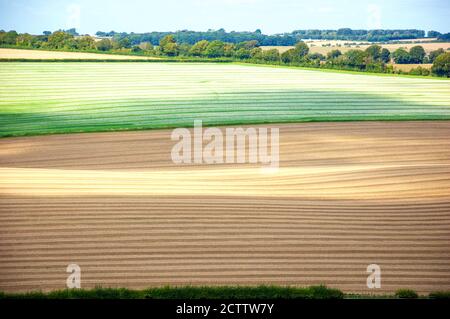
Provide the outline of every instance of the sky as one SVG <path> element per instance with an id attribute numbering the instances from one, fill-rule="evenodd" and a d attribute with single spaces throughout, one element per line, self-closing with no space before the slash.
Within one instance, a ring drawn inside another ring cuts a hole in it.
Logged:
<path id="1" fill-rule="evenodd" d="M 340 0 L 336 1 L 326 0 L 179 0 L 129 0 L 125 1 L 107 0 L 0 0 L 0 29 L 39 34 L 46 30 L 51 31 L 75 27 L 80 34 L 94 34 L 98 31 L 144 32 L 159 31 L 173 31 L 186 29 L 198 31 L 223 28 L 227 31 L 253 31 L 260 28 L 264 34 L 282 33 L 300 29 L 336 29 L 346 27 L 354 29 L 408 29 L 435 30 L 443 33 L 450 32 L 450 0 Z"/>

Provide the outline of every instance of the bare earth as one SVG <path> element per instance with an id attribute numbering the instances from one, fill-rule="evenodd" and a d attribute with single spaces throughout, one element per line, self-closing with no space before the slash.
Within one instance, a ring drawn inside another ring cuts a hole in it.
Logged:
<path id="1" fill-rule="evenodd" d="M 285 284 L 302 286 L 323 283 L 349 292 L 370 293 L 392 292 L 399 288 L 412 288 L 421 293 L 450 288 L 450 122 L 375 122 L 319 123 L 280 125 L 281 163 L 279 172 L 267 172 L 254 165 L 195 165 L 175 166 L 169 158 L 173 143 L 168 130 L 115 133 L 79 134 L 0 139 L 0 291 L 17 291 L 61 289 L 65 287 L 67 264 L 78 263 L 82 270 L 82 287 L 104 286 L 142 288 L 158 285 L 213 284 Z M 374 291 L 366 287 L 366 266 L 373 263 L 380 265 L 382 272 L 382 288 Z"/>
<path id="2" fill-rule="evenodd" d="M 83 59 L 102 60 L 106 59 L 121 60 L 140 59 L 138 60 L 158 59 L 153 57 L 133 56 L 121 55 L 105 54 L 74 52 L 45 51 L 41 50 L 30 50 L 16 49 L 0 48 L 0 59 L 62 59 Z"/>

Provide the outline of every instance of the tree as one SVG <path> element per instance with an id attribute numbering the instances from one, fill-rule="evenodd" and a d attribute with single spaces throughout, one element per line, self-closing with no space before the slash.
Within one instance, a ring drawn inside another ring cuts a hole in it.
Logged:
<path id="1" fill-rule="evenodd" d="M 162 53 L 168 56 L 174 56 L 178 55 L 178 47 L 173 35 L 168 35 L 161 39 L 160 43 L 160 49 Z"/>
<path id="2" fill-rule="evenodd" d="M 252 40 L 250 41 L 245 41 L 240 43 L 239 46 L 241 46 L 245 48 L 245 49 L 249 49 L 250 50 L 254 48 L 259 46 L 259 44 L 257 40 Z"/>
<path id="3" fill-rule="evenodd" d="M 271 50 L 266 50 L 262 52 L 262 59 L 265 61 L 272 62 L 276 62 L 280 61 L 280 55 L 278 50 L 276 49 L 269 49 Z"/>
<path id="4" fill-rule="evenodd" d="M 256 47 L 250 50 L 250 57 L 251 59 L 258 60 L 262 59 L 263 52 L 261 48 L 257 47 Z"/>
<path id="5" fill-rule="evenodd" d="M 337 49 L 333 50 L 327 53 L 327 58 L 329 59 L 333 59 L 338 57 L 342 55 L 341 51 Z"/>
<path id="6" fill-rule="evenodd" d="M 153 51 L 154 47 L 153 46 L 150 42 L 143 42 L 139 44 L 139 47 L 144 51 L 149 51 L 147 52 Z"/>
<path id="7" fill-rule="evenodd" d="M 245 48 L 241 48 L 237 50 L 235 54 L 235 57 L 239 59 L 249 59 L 250 57 L 250 50 Z"/>
<path id="8" fill-rule="evenodd" d="M 417 75 L 428 76 L 430 74 L 430 70 L 426 69 L 428 68 L 423 68 L 420 66 L 416 67 L 418 68 L 414 68 L 410 70 L 408 74 L 413 75 Z"/>
<path id="9" fill-rule="evenodd" d="M 235 53 L 235 45 L 230 43 L 225 43 L 224 48 L 224 56 L 227 57 L 232 57 Z"/>
<path id="10" fill-rule="evenodd" d="M 372 45 L 367 48 L 366 49 L 365 51 L 370 58 L 372 58 L 373 61 L 377 61 L 381 59 L 381 53 L 382 49 L 381 46 L 377 45 Z"/>
<path id="11" fill-rule="evenodd" d="M 423 63 L 426 53 L 423 47 L 421 46 L 415 46 L 410 49 L 409 53 L 411 61 L 410 63 L 419 63 L 419 64 Z"/>
<path id="12" fill-rule="evenodd" d="M 107 51 L 111 50 L 113 46 L 111 40 L 107 39 L 103 39 L 95 43 L 97 50 L 102 51 Z"/>
<path id="13" fill-rule="evenodd" d="M 95 40 L 90 36 L 84 36 L 80 38 L 79 38 L 76 40 L 77 44 L 77 48 L 81 50 L 89 50 L 94 49 L 96 48 L 95 44 Z"/>
<path id="14" fill-rule="evenodd" d="M 50 31 L 43 31 L 43 35 L 49 36 L 49 34 L 50 36 L 52 32 Z"/>
<path id="15" fill-rule="evenodd" d="M 367 56 L 367 53 L 363 51 L 355 49 L 347 51 L 344 55 L 344 63 L 349 66 L 354 67 L 361 69 L 365 69 L 365 60 Z"/>
<path id="16" fill-rule="evenodd" d="M 281 61 L 284 63 L 288 63 L 286 64 L 292 63 L 294 58 L 293 59 L 294 53 L 294 49 L 289 49 L 281 54 Z"/>
<path id="17" fill-rule="evenodd" d="M 430 52 L 429 57 L 429 63 L 433 63 L 438 56 L 446 52 L 441 48 L 438 49 Z"/>
<path id="18" fill-rule="evenodd" d="M 432 69 L 432 73 L 437 74 L 435 75 L 446 77 L 450 77 L 450 54 L 449 52 L 441 54 L 437 57 L 436 58 L 433 64 Z"/>
<path id="19" fill-rule="evenodd" d="M 135 45 L 137 46 L 133 46 L 131 49 L 131 52 L 135 53 L 143 51 L 142 50 L 139 46 Z"/>
<path id="20" fill-rule="evenodd" d="M 74 36 L 78 36 L 79 35 L 75 28 L 71 28 L 66 30 L 61 30 L 61 31 L 69 34 Z"/>
<path id="21" fill-rule="evenodd" d="M 309 48 L 305 42 L 301 41 L 295 45 L 295 46 L 293 54 L 294 54 L 294 60 L 296 59 L 301 60 L 308 54 L 309 50 Z"/>
<path id="22" fill-rule="evenodd" d="M 179 51 L 179 55 L 186 56 L 188 56 L 191 49 L 191 45 L 190 45 L 187 43 L 183 43 L 178 46 Z"/>
<path id="23" fill-rule="evenodd" d="M 381 61 L 384 63 L 389 63 L 390 61 L 390 56 L 391 58 L 390 51 L 388 49 L 384 48 L 381 51 Z"/>
<path id="24" fill-rule="evenodd" d="M 125 37 L 120 39 L 119 39 L 118 43 L 119 47 L 124 48 L 130 48 L 131 46 L 131 42 L 129 38 Z"/>
<path id="25" fill-rule="evenodd" d="M 392 56 L 396 64 L 406 64 L 411 63 L 411 58 L 409 54 L 406 50 L 402 48 L 399 48 L 393 52 Z"/>
<path id="26" fill-rule="evenodd" d="M 16 31 L 12 30 L 13 31 L 5 32 L 0 32 L 0 44 L 15 45 L 17 40 L 18 34 Z"/>
<path id="27" fill-rule="evenodd" d="M 445 42 L 450 41 L 450 33 L 445 33 L 447 34 L 442 34 L 437 37 L 438 42 L 439 41 L 441 41 Z"/>
<path id="28" fill-rule="evenodd" d="M 19 34 L 16 39 L 16 43 L 18 46 L 27 47 L 31 47 L 34 42 L 34 38 L 30 34 L 26 33 L 22 34 Z"/>
<path id="29" fill-rule="evenodd" d="M 427 37 L 432 38 L 436 38 L 440 36 L 441 34 L 441 33 L 436 31 L 430 30 L 432 31 L 428 31 L 427 36 Z"/>
<path id="30" fill-rule="evenodd" d="M 319 53 L 312 53 L 308 55 L 309 59 L 314 60 L 324 61 L 326 59 L 325 56 Z"/>
<path id="31" fill-rule="evenodd" d="M 209 43 L 206 49 L 205 54 L 210 58 L 222 57 L 224 54 L 224 44 L 222 41 L 216 40 Z"/>
<path id="32" fill-rule="evenodd" d="M 209 43 L 210 42 L 206 40 L 203 40 L 199 41 L 192 46 L 189 53 L 193 56 L 201 56 L 205 55 L 206 48 L 208 47 Z"/>
<path id="33" fill-rule="evenodd" d="M 53 33 L 48 37 L 48 46 L 51 48 L 58 49 L 69 48 L 73 48 L 75 45 L 74 36 L 65 32 L 61 31 L 57 31 Z"/>

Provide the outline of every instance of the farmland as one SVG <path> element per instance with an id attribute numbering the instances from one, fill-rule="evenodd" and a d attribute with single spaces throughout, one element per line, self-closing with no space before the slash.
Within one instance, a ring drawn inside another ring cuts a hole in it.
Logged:
<path id="1" fill-rule="evenodd" d="M 450 288 L 450 138 L 450 99 L 450 82 L 445 79 L 356 74 L 349 72 L 325 72 L 297 68 L 265 67 L 231 63 L 134 63 L 9 62 L 0 64 L 0 260 L 0 292 L 63 289 L 67 275 L 64 268 L 71 262 L 82 266 L 82 288 L 105 287 L 125 287 L 138 289 L 164 285 L 246 285 L 269 284 L 302 286 L 322 284 L 357 293 L 391 293 L 400 288 L 411 288 L 423 293 Z M 263 173 L 255 164 L 175 165 L 169 158 L 173 144 L 169 128 L 192 126 L 194 119 L 202 119 L 204 125 L 249 125 L 280 128 L 280 170 Z M 383 282 L 382 289 L 368 290 L 366 267 L 372 263 L 381 264 Z"/>
<path id="2" fill-rule="evenodd" d="M 283 68 L 261 67 L 233 64 L 171 63 L 49 63 L 3 63 L 0 68 L 0 136 L 13 136 L 64 133 L 165 128 L 181 126 L 192 126 L 194 119 L 202 119 L 205 125 L 215 125 L 256 123 L 275 123 L 321 121 L 450 119 L 450 82 L 446 80 L 387 76 L 372 76 Z"/>
<path id="3" fill-rule="evenodd" d="M 133 56 L 125 55 L 101 54 L 97 53 L 77 52 L 64 52 L 56 51 L 34 50 L 13 49 L 7 48 L 0 48 L 0 59 L 21 59 L 28 60 L 26 59 L 36 60 L 64 60 L 69 59 L 92 60 L 105 60 L 103 59 L 112 60 L 141 60 L 156 59 L 158 58 L 152 57 Z"/>
<path id="4" fill-rule="evenodd" d="M 304 286 L 323 283 L 347 292 L 372 293 L 391 293 L 399 288 L 412 288 L 421 293 L 446 289 L 450 286 L 450 192 L 450 124 L 445 121 L 404 122 L 305 123 L 280 125 L 280 169 L 278 173 L 262 174 L 255 165 L 174 165 L 170 159 L 170 130 L 96 133 L 7 138 L 0 139 L 0 290 L 10 292 L 61 289 L 65 287 L 65 266 L 73 261 L 81 265 L 83 288 L 99 286 L 145 288 L 152 286 L 193 284 L 197 285 L 272 284 Z M 366 266 L 372 262 L 382 266 L 382 288 L 375 291 L 366 288 Z"/>
<path id="5" fill-rule="evenodd" d="M 370 43 L 357 44 L 350 41 L 307 41 L 311 53 L 319 53 L 325 55 L 329 52 L 337 49 L 344 53 L 348 51 L 353 49 L 357 49 L 364 50 L 372 44 Z M 399 48 L 404 48 L 408 50 L 412 47 L 419 45 L 424 48 L 425 52 L 429 53 L 440 48 L 444 49 L 446 52 L 450 47 L 450 42 L 431 42 L 427 43 L 421 42 L 419 43 L 395 43 L 379 44 L 381 47 L 386 48 L 392 52 Z M 278 49 L 280 53 L 282 53 L 294 47 L 292 46 L 263 46 L 262 49 L 265 50 L 274 49 Z M 351 43 L 346 45 L 343 43 Z"/>

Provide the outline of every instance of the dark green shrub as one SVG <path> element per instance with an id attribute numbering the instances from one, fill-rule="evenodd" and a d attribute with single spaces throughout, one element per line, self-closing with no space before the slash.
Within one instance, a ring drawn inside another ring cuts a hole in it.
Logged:
<path id="1" fill-rule="evenodd" d="M 450 291 L 437 291 L 429 294 L 429 298 L 434 299 L 450 299 Z"/>
<path id="2" fill-rule="evenodd" d="M 414 299 L 418 298 L 420 296 L 414 290 L 408 289 L 400 289 L 395 292 L 395 295 L 397 298 Z"/>
<path id="3" fill-rule="evenodd" d="M 17 299 L 145 299 L 232 299 L 277 299 L 281 298 L 290 299 L 341 299 L 345 296 L 340 290 L 327 288 L 326 286 L 315 286 L 303 288 L 291 287 L 267 286 L 262 285 L 257 287 L 241 286 L 196 287 L 192 286 L 174 287 L 165 287 L 151 288 L 144 290 L 133 290 L 122 288 L 96 288 L 87 290 L 85 289 L 69 289 L 53 291 L 49 293 L 36 292 L 11 294 L 0 293 L 0 298 Z"/>

